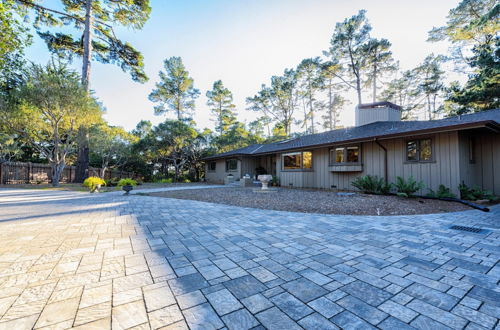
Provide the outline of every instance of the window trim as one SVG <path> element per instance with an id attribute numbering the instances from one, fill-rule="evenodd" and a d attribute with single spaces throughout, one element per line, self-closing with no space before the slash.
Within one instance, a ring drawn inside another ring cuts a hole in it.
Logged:
<path id="1" fill-rule="evenodd" d="M 310 172 L 314 170 L 313 154 L 313 150 L 306 150 L 302 151 L 290 152 L 281 154 L 281 171 L 292 172 Z M 290 155 L 294 155 L 296 154 L 300 154 L 301 156 L 301 161 L 300 168 L 292 169 L 285 169 L 284 158 L 285 156 Z M 311 153 L 311 168 L 304 168 L 304 158 L 303 153 L 307 152 Z"/>
<path id="2" fill-rule="evenodd" d="M 237 172 L 238 170 L 238 159 L 236 158 L 229 158 L 231 159 L 226 159 L 225 164 L 225 172 Z M 234 169 L 229 169 L 228 162 L 233 161 L 233 159 L 236 163 L 236 168 Z"/>
<path id="3" fill-rule="evenodd" d="M 348 145 L 341 145 L 335 146 L 329 149 L 329 166 L 336 166 L 357 165 L 362 165 L 362 151 L 361 144 L 352 144 Z M 348 148 L 352 148 L 353 147 L 357 147 L 358 149 L 358 161 L 356 162 L 347 162 L 347 152 Z M 340 148 L 343 148 L 344 150 L 343 154 L 344 162 L 338 162 L 334 161 L 336 155 L 335 151 Z"/>
<path id="4" fill-rule="evenodd" d="M 216 172 L 217 165 L 217 161 L 210 161 L 209 163 L 208 161 L 207 168 L 207 172 Z M 211 165 L 210 167 L 211 164 L 215 164 L 214 169 L 211 169 Z"/>
<path id="5" fill-rule="evenodd" d="M 436 162 L 435 157 L 435 152 L 434 137 L 432 136 L 426 136 L 424 137 L 408 138 L 404 140 L 404 163 L 410 164 L 421 163 L 434 163 Z M 430 140 L 431 152 L 431 159 L 427 160 L 420 160 L 420 148 L 421 150 L 420 144 L 422 140 Z M 415 160 L 409 160 L 408 157 L 408 143 L 410 142 L 416 142 L 417 144 L 416 151 L 416 155 L 417 159 Z"/>

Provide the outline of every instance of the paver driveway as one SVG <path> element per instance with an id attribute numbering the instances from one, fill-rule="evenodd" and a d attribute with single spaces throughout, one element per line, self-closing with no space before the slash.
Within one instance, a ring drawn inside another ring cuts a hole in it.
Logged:
<path id="1" fill-rule="evenodd" d="M 499 327 L 500 307 L 500 263 L 500 207 L 487 214 L 477 211 L 431 216 L 375 217 L 316 215 L 240 208 L 192 201 L 111 194 L 95 195 L 65 192 L 0 190 L 0 329 L 61 328 L 79 327 L 83 329 L 114 328 L 189 328 L 193 329 L 230 328 L 306 329 L 364 328 L 401 329 L 412 327 L 424 329 L 478 329 Z M 448 229 L 451 223 L 471 225 L 487 229 L 487 233 L 477 234 Z"/>

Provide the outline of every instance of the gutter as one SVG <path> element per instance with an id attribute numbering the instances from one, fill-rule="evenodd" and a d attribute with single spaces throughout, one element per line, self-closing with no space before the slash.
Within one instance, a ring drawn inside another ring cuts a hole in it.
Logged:
<path id="1" fill-rule="evenodd" d="M 385 147 L 381 144 L 377 138 L 375 138 L 374 141 L 384 152 L 384 179 L 387 184 L 388 182 L 388 155 L 386 147 Z"/>

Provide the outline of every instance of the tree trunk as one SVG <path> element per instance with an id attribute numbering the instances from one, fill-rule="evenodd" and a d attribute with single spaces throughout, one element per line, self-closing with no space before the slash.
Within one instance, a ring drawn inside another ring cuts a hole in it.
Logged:
<path id="1" fill-rule="evenodd" d="M 83 38 L 83 54 L 82 77 L 82 83 L 85 87 L 87 91 L 89 91 L 90 77 L 92 53 L 92 30 L 93 26 L 92 7 L 92 0 L 85 0 L 85 7 L 86 12 L 85 17 L 85 26 Z M 78 132 L 78 155 L 75 174 L 75 181 L 81 183 L 88 177 L 89 157 L 89 143 L 88 132 L 85 127 L 79 127 Z"/>
<path id="2" fill-rule="evenodd" d="M 377 96 L 376 98 L 377 90 L 377 68 L 376 64 L 374 64 L 373 79 L 373 103 L 377 102 Z"/>
<path id="3" fill-rule="evenodd" d="M 52 186 L 54 187 L 58 187 L 60 182 L 61 176 L 65 167 L 65 162 L 64 160 L 59 163 L 55 163 L 51 164 L 52 166 Z"/>

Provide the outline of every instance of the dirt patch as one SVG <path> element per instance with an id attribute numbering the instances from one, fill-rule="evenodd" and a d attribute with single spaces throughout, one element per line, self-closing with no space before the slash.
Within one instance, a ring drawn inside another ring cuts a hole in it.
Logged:
<path id="1" fill-rule="evenodd" d="M 278 188 L 276 193 L 263 194 L 254 192 L 252 188 L 236 188 L 220 188 L 161 192 L 147 194 L 152 196 L 203 201 L 231 205 L 264 209 L 313 213 L 353 215 L 403 215 L 426 214 L 462 211 L 471 209 L 470 207 L 454 202 L 416 198 L 403 198 L 395 196 L 382 196 L 357 193 L 351 196 L 339 196 L 336 192 L 321 190 Z"/>

